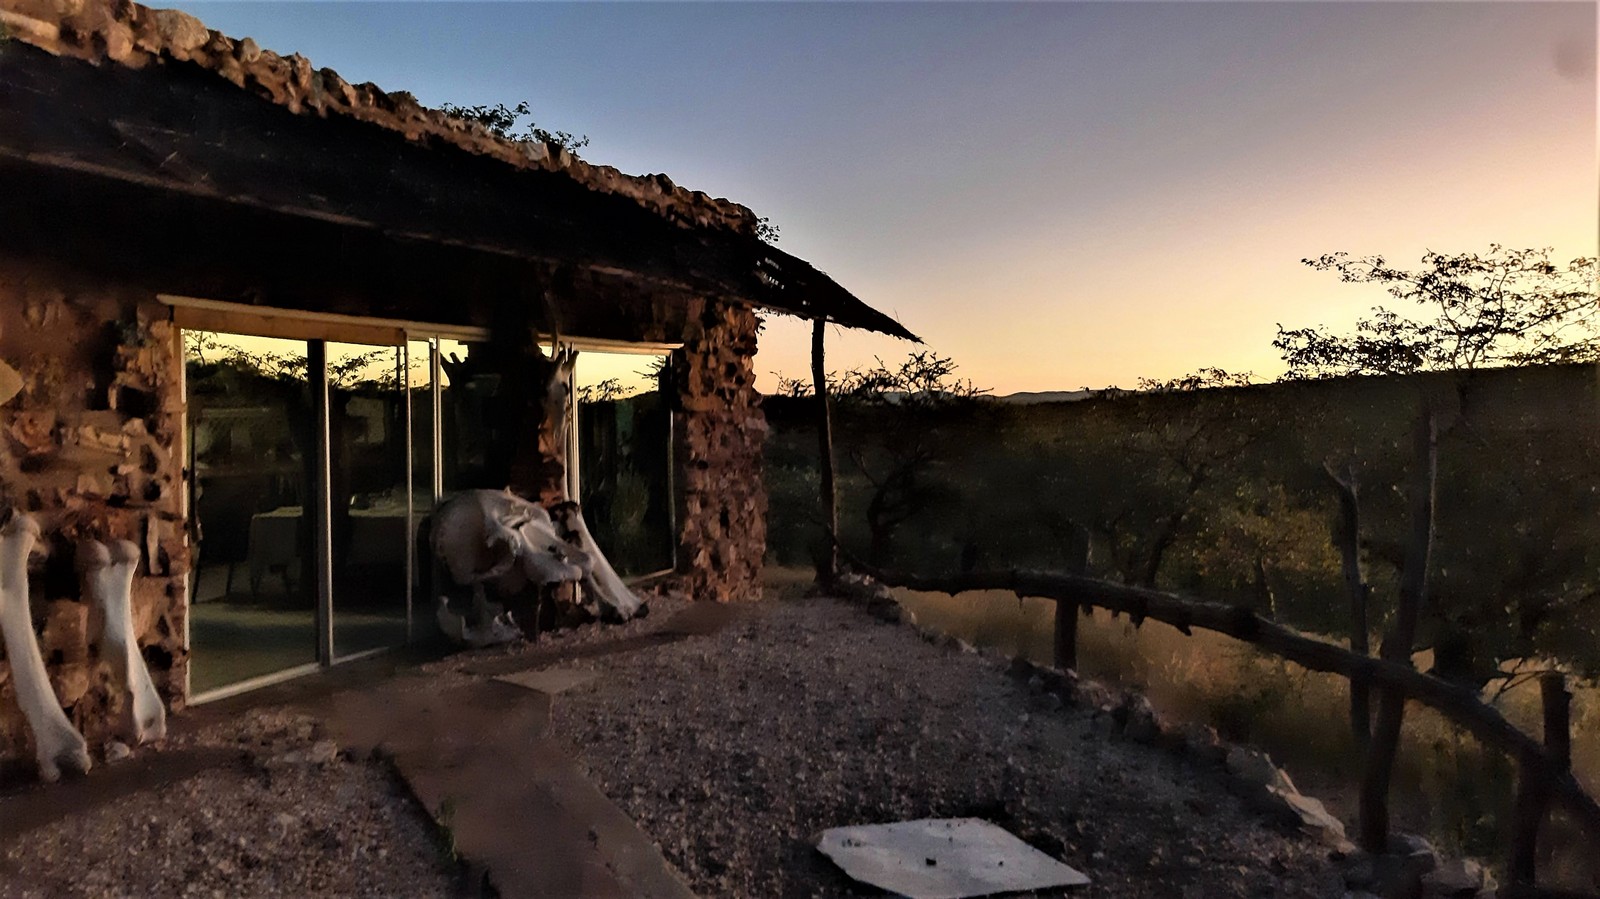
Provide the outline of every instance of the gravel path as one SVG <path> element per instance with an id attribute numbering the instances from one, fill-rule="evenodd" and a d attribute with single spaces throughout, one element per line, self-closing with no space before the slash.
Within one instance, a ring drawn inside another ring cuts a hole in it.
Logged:
<path id="1" fill-rule="evenodd" d="M 850 881 L 812 847 L 815 835 L 827 827 L 922 817 L 982 816 L 1008 827 L 1025 839 L 1090 875 L 1095 883 L 1065 895 L 1109 897 L 1338 897 L 1344 888 L 1324 848 L 1278 831 L 1244 810 L 1219 779 L 1161 750 L 1100 735 L 1075 710 L 1049 711 L 992 657 L 929 644 L 911 628 L 885 624 L 840 601 L 789 599 L 750 606 L 745 617 L 713 636 L 583 661 L 603 677 L 558 697 L 553 730 L 577 748 L 594 781 L 650 834 L 701 895 L 758 897 L 878 895 Z"/>
<path id="2" fill-rule="evenodd" d="M 140 753 L 225 750 L 239 759 L 172 783 L 160 783 L 26 832 L 0 845 L 0 897 L 362 897 L 451 897 L 463 895 L 455 865 L 441 845 L 434 826 L 385 764 L 341 756 L 330 742 L 322 741 L 314 720 L 276 710 L 257 710 L 208 729 L 171 739 L 162 748 L 143 748 Z"/>

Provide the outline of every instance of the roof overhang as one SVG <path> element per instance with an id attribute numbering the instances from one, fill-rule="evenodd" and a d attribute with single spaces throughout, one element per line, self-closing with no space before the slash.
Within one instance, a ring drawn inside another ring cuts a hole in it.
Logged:
<path id="1" fill-rule="evenodd" d="M 0 171 L 19 179 L 33 169 L 69 174 L 77 183 L 114 182 L 235 207 L 372 232 L 397 242 L 431 244 L 481 254 L 569 267 L 703 297 L 728 300 L 915 340 L 915 336 L 892 318 L 871 308 L 814 267 L 753 237 L 722 228 L 688 227 L 666 220 L 625 197 L 593 191 L 559 171 L 519 169 L 450 145 L 423 145 L 392 131 L 345 117 L 300 115 L 256 97 L 194 64 L 169 60 L 137 70 L 114 64 L 93 65 L 13 41 L 0 42 Z M 28 187 L 0 184 L 0 198 Z"/>

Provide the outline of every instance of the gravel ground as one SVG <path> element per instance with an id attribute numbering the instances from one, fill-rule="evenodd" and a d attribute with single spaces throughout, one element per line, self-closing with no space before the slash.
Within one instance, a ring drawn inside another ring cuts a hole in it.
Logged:
<path id="1" fill-rule="evenodd" d="M 187 731 L 174 718 L 174 735 L 161 745 L 138 748 L 136 755 L 219 751 L 238 763 L 214 766 L 180 780 L 152 783 L 132 793 L 0 842 L 0 899 L 58 897 L 457 897 L 471 895 L 433 822 L 391 768 L 383 761 L 353 758 L 322 738 L 319 723 L 306 715 L 265 706 L 209 727 Z M 456 653 L 421 666 L 444 687 L 474 679 L 462 670 L 488 662 L 515 666 L 518 659 L 572 652 L 657 631 L 689 602 L 679 596 L 651 598 L 651 616 L 618 626 L 585 625 L 546 633 L 538 642 Z M 98 761 L 86 789 L 118 764 Z M 0 820 L 6 813 L 5 800 L 0 800 Z"/>
<path id="2" fill-rule="evenodd" d="M 762 897 L 879 895 L 849 880 L 813 848 L 814 836 L 827 827 L 925 817 L 984 816 L 1088 874 L 1094 884 L 1062 895 L 1108 897 L 1339 897 L 1344 887 L 1324 848 L 1273 827 L 1245 810 L 1217 777 L 1161 750 L 1096 734 L 1085 717 L 1071 709 L 1054 712 L 1005 674 L 1001 659 L 928 644 L 911 628 L 880 623 L 852 605 L 833 600 L 788 599 L 751 606 L 746 616 L 714 636 L 583 661 L 603 676 L 561 696 L 555 704 L 555 732 L 575 746 L 594 780 L 653 837 L 701 895 Z"/>
<path id="3" fill-rule="evenodd" d="M 279 897 L 451 897 L 463 895 L 455 864 L 442 849 L 432 823 L 385 764 L 340 756 L 331 742 L 321 741 L 314 720 L 276 710 L 257 710 L 205 730 L 170 739 L 163 747 L 140 749 L 139 753 L 216 749 L 237 751 L 238 764 L 213 767 L 175 783 L 158 784 L 27 832 L 0 846 L 0 897 Z"/>
<path id="4" fill-rule="evenodd" d="M 1243 809 L 1216 777 L 1161 751 L 1099 734 L 1074 710 L 1054 711 L 1005 674 L 1002 660 L 929 644 L 909 628 L 884 624 L 842 601 L 790 599 L 748 605 L 743 616 L 718 634 L 567 662 L 601 671 L 602 678 L 558 697 L 553 726 L 576 750 L 595 781 L 651 836 L 702 896 L 762 897 L 879 895 L 849 880 L 813 848 L 814 835 L 831 826 L 933 816 L 981 815 L 1089 874 L 1095 883 L 1065 895 L 1120 897 L 1341 896 L 1343 886 L 1322 848 L 1272 828 Z M 264 707 L 138 752 L 225 751 L 238 760 L 77 813 L 0 844 L 0 897 L 177 896 L 341 896 L 448 897 L 468 894 L 437 830 L 386 764 L 337 752 L 310 717 Z M 656 631 L 688 603 L 675 598 L 653 600 L 651 618 L 619 627 L 582 627 L 526 645 L 458 654 L 423 667 L 445 682 L 472 679 L 474 668 L 521 666 Z"/>

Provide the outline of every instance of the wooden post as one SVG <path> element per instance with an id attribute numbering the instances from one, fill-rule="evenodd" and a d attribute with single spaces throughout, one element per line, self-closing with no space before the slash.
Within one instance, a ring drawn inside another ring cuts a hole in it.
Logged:
<path id="1" fill-rule="evenodd" d="M 1076 670 L 1078 664 L 1077 653 L 1078 615 L 1087 612 L 1093 607 L 1058 599 L 1055 604 L 1053 658 L 1055 667 L 1064 670 Z M 1080 576 L 1086 574 L 1088 563 L 1089 542 L 1087 529 L 1075 525 L 1073 529 L 1073 539 L 1067 550 L 1067 569 L 1070 574 Z"/>
<path id="2" fill-rule="evenodd" d="M 817 407 L 817 428 L 819 452 L 820 498 L 823 525 L 827 532 L 828 541 L 823 555 L 818 559 L 817 582 L 824 586 L 833 584 L 839 569 L 839 557 L 837 544 L 838 518 L 830 406 L 824 352 L 826 321 L 820 317 L 813 321 L 812 350 L 812 371 Z"/>
<path id="3" fill-rule="evenodd" d="M 1410 530 L 1399 588 L 1399 603 L 1394 625 L 1380 646 L 1380 656 L 1386 660 L 1410 666 L 1418 618 L 1425 601 L 1427 577 L 1435 531 L 1434 505 L 1437 476 L 1437 423 L 1431 404 L 1424 398 L 1419 410 L 1413 445 L 1414 452 L 1409 513 Z M 1371 853 L 1385 852 L 1389 833 L 1388 795 L 1404 717 L 1406 696 L 1396 689 L 1380 690 L 1377 720 L 1365 758 L 1359 796 L 1360 846 Z"/>
<path id="4" fill-rule="evenodd" d="M 1368 610 L 1370 591 L 1360 557 L 1360 527 L 1358 483 L 1355 471 L 1352 464 L 1341 477 L 1330 465 L 1325 468 L 1339 499 L 1339 516 L 1335 531 L 1335 542 L 1339 549 L 1349 608 L 1350 649 L 1361 656 L 1370 654 Z M 1352 734 L 1357 751 L 1364 755 L 1369 748 L 1371 732 L 1370 687 L 1363 678 L 1353 677 L 1349 680 L 1350 694 L 1349 716 Z"/>
<path id="5" fill-rule="evenodd" d="M 1545 672 L 1540 679 L 1544 736 L 1548 760 L 1525 755 L 1519 761 L 1519 782 L 1513 818 L 1513 834 L 1508 863 L 1512 884 L 1531 888 L 1537 884 L 1537 852 L 1538 838 L 1551 796 L 1551 778 L 1569 770 L 1571 757 L 1570 710 L 1571 693 L 1566 689 L 1564 675 L 1559 672 Z"/>
<path id="6" fill-rule="evenodd" d="M 1076 648 L 1079 610 L 1077 603 L 1058 600 L 1055 604 L 1053 659 L 1055 667 L 1064 670 L 1077 668 Z"/>

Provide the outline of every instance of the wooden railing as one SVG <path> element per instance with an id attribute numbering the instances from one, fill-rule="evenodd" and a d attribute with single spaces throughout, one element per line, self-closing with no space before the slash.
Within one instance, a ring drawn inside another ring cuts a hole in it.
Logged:
<path id="1" fill-rule="evenodd" d="M 1435 710 L 1473 734 L 1484 745 L 1509 754 L 1519 766 L 1519 782 L 1508 868 L 1514 883 L 1504 894 L 1522 896 L 1559 895 L 1536 888 L 1535 847 L 1551 801 L 1559 803 L 1600 845 L 1600 803 L 1577 781 L 1570 768 L 1569 694 L 1559 673 L 1541 681 L 1545 712 L 1543 743 L 1516 727 L 1475 691 L 1422 672 L 1406 664 L 1357 653 L 1336 644 L 1309 637 L 1261 616 L 1249 608 L 1193 599 L 1150 589 L 1123 585 L 1079 575 L 1016 570 L 971 572 L 941 578 L 878 570 L 851 559 L 851 565 L 886 585 L 920 591 L 954 594 L 972 591 L 1001 591 L 1055 601 L 1055 662 L 1059 668 L 1075 667 L 1078 611 L 1099 608 L 1127 616 L 1137 625 L 1148 619 L 1161 621 L 1189 636 L 1195 627 L 1231 636 L 1311 670 L 1330 673 L 1396 693 Z"/>

